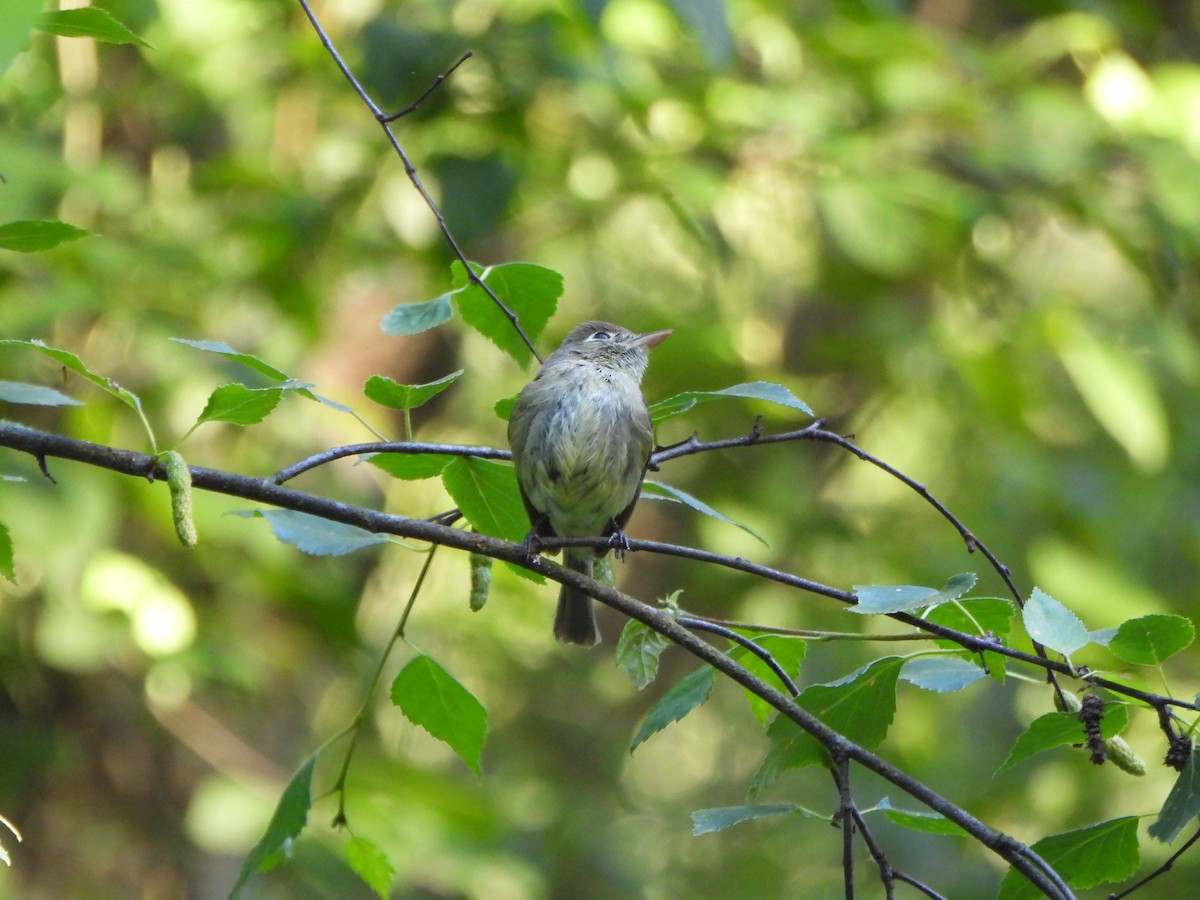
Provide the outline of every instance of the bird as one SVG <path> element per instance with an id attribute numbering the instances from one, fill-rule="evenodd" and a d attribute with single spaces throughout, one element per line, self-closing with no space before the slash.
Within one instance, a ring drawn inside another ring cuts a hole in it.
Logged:
<path id="1" fill-rule="evenodd" d="M 652 349 L 673 333 L 671 329 L 639 334 L 605 321 L 588 321 L 573 328 L 517 398 L 509 421 L 508 435 L 518 486 L 532 526 L 525 542 L 531 557 L 535 555 L 539 537 L 606 537 L 618 548 L 626 542 L 623 530 L 637 502 L 653 446 L 652 421 L 640 387 Z M 560 642 L 591 647 L 600 641 L 591 597 L 565 584 L 560 591 L 553 632 Z M 591 577 L 594 560 L 607 554 L 609 548 L 567 548 L 564 561 L 568 569 Z"/>

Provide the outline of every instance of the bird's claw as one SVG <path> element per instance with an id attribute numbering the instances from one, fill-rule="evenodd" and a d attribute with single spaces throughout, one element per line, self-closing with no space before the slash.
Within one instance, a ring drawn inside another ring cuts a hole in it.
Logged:
<path id="1" fill-rule="evenodd" d="M 527 557 L 531 561 L 536 560 L 541 553 L 542 545 L 541 539 L 536 532 L 531 530 L 526 536 L 524 543 L 524 551 Z"/>
<path id="2" fill-rule="evenodd" d="M 618 529 L 611 533 L 608 538 L 608 545 L 614 549 L 614 554 L 618 560 L 623 560 L 626 552 L 630 549 L 629 539 L 624 532 Z"/>

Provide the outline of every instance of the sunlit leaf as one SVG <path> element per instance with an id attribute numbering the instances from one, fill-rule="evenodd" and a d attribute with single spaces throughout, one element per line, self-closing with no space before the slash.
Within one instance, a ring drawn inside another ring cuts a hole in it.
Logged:
<path id="1" fill-rule="evenodd" d="M 1191 645 L 1195 637 L 1195 629 L 1191 621 L 1184 616 L 1155 614 L 1141 617 L 1123 622 L 1107 645 L 1115 655 L 1128 662 L 1143 665 L 1158 665 L 1171 656 Z"/>
<path id="2" fill-rule="evenodd" d="M 0 249 L 26 253 L 50 250 L 64 243 L 91 236 L 93 233 L 59 221 L 15 221 L 0 225 Z"/>
<path id="3" fill-rule="evenodd" d="M 411 454 L 389 452 L 373 454 L 369 457 L 368 462 L 395 477 L 404 480 L 420 480 L 440 475 L 453 458 L 449 455 L 430 453 L 415 453 Z"/>
<path id="4" fill-rule="evenodd" d="M 797 679 L 808 650 L 808 641 L 798 637 L 766 633 L 762 634 L 747 633 L 761 649 L 766 650 L 790 678 Z M 768 683 L 786 693 L 786 686 L 780 683 L 779 676 L 756 654 L 738 645 L 730 651 L 730 655 L 751 672 Z M 749 690 L 744 688 L 745 695 L 755 716 L 763 726 L 777 710 L 765 700 Z"/>
<path id="5" fill-rule="evenodd" d="M 433 658 L 420 654 L 405 665 L 392 684 L 391 699 L 408 719 L 451 747 L 477 777 L 481 777 L 480 758 L 488 727 L 486 708 Z"/>
<path id="6" fill-rule="evenodd" d="M 1085 726 L 1076 712 L 1054 712 L 1044 714 L 1033 721 L 1017 739 L 1008 757 L 998 769 L 997 773 L 1007 770 L 1039 753 L 1067 744 L 1077 744 L 1086 741 Z M 1120 733 L 1128 724 L 1128 709 L 1120 704 L 1106 704 L 1101 724 L 1101 732 L 1104 737 L 1112 737 Z"/>
<path id="7" fill-rule="evenodd" d="M 1038 588 L 1034 589 L 1022 612 L 1025 628 L 1031 638 L 1045 647 L 1068 656 L 1090 643 L 1091 638 L 1087 629 L 1077 616 L 1058 601 L 1046 594 Z"/>
<path id="8" fill-rule="evenodd" d="M 259 423 L 277 406 L 282 394 L 281 388 L 252 389 L 238 383 L 230 383 L 216 388 L 209 397 L 205 407 L 197 418 L 196 425 L 212 421 L 219 421 L 243 426 Z"/>
<path id="9" fill-rule="evenodd" d="M 37 25 L 41 30 L 57 35 L 68 37 L 84 37 L 115 44 L 132 44 L 144 47 L 151 46 L 104 10 L 93 6 L 81 8 L 58 10 L 45 13 Z"/>
<path id="10" fill-rule="evenodd" d="M 736 398 L 760 400 L 789 408 L 811 416 L 813 412 L 803 401 L 796 397 L 786 388 L 778 384 L 763 382 L 752 382 L 714 391 L 690 391 L 678 394 L 650 406 L 651 419 L 656 425 L 683 414 L 699 403 L 722 399 Z"/>
<path id="11" fill-rule="evenodd" d="M 380 324 L 381 330 L 387 334 L 399 336 L 408 336 L 422 333 L 438 326 L 449 320 L 453 313 L 450 301 L 452 294 L 448 293 L 429 301 L 401 304 L 394 307 L 385 315 Z"/>
<path id="12" fill-rule="evenodd" d="M 311 804 L 311 784 L 317 755 L 308 758 L 291 779 L 285 789 L 264 835 L 254 846 L 247 857 L 231 892 L 231 897 L 236 897 L 252 875 L 270 869 L 280 861 L 290 847 L 291 843 L 304 829 Z"/>
<path id="13" fill-rule="evenodd" d="M 854 591 L 859 602 L 846 608 L 849 611 L 862 614 L 886 614 L 938 606 L 955 600 L 973 587 L 976 581 L 976 574 L 967 572 L 950 577 L 941 590 L 912 586 L 855 586 Z"/>
<path id="14" fill-rule="evenodd" d="M 383 900 L 391 896 L 391 886 L 395 871 L 383 850 L 371 841 L 359 835 L 353 835 L 345 846 L 345 855 L 347 863 L 354 872 Z"/>
<path id="15" fill-rule="evenodd" d="M 1120 882 L 1130 877 L 1136 872 L 1140 862 L 1137 835 L 1139 817 L 1129 816 L 1102 822 L 1080 829 L 1047 837 L 1035 842 L 1031 848 L 1073 888 L 1081 890 L 1093 887 L 1098 884 Z M 997 900 L 1033 900 L 1045 895 L 1018 872 L 1010 869 L 1003 880 Z"/>
<path id="16" fill-rule="evenodd" d="M 553 314 L 563 290 L 563 278 L 558 272 L 535 264 L 516 262 L 487 267 L 473 266 L 476 273 L 509 310 L 517 316 L 521 327 L 530 340 L 536 342 Z M 466 271 L 458 261 L 452 263 L 452 280 L 456 288 L 452 296 L 459 312 L 467 323 L 522 365 L 527 365 L 533 355 L 508 318 L 482 288 L 467 279 Z"/>
<path id="17" fill-rule="evenodd" d="M 141 413 L 141 402 L 137 395 L 121 387 L 113 381 L 91 371 L 75 353 L 48 346 L 40 340 L 26 340 L 6 339 L 0 341 L 0 345 L 24 346 L 33 348 L 54 359 L 68 369 L 77 373 L 96 386 L 125 403 L 128 406 Z"/>
<path id="18" fill-rule="evenodd" d="M 873 809 L 864 810 L 864 814 L 882 812 L 889 821 L 911 830 L 924 833 L 954 836 L 967 836 L 967 832 L 958 825 L 938 813 L 927 811 L 915 811 L 903 810 L 892 807 L 888 798 L 884 796 Z"/>
<path id="19" fill-rule="evenodd" d="M 924 656 L 907 660 L 902 669 L 900 677 L 920 688 L 940 693 L 946 693 L 958 691 L 986 677 L 987 673 L 975 663 L 958 657 L 948 656 Z"/>
<path id="20" fill-rule="evenodd" d="M 385 376 L 375 375 L 368 379 L 364 388 L 364 394 L 376 403 L 398 410 L 409 410 L 419 407 L 450 386 L 462 376 L 464 370 L 458 370 L 436 381 L 418 385 L 402 385 Z"/>

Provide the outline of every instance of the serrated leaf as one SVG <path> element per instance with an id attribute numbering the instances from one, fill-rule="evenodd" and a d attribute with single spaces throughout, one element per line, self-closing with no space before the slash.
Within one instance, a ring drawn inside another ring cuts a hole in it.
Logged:
<path id="1" fill-rule="evenodd" d="M 770 803 L 695 810 L 692 814 L 693 836 L 722 831 L 734 825 L 771 816 L 800 812 L 804 812 L 802 808 L 790 803 Z"/>
<path id="2" fill-rule="evenodd" d="M 1076 830 L 1046 837 L 1033 844 L 1031 848 L 1074 889 L 1083 890 L 1104 882 L 1120 882 L 1132 876 L 1140 865 L 1137 839 L 1138 817 L 1130 816 L 1110 820 Z M 1015 870 L 1010 869 L 1003 879 L 997 900 L 1031 900 L 1042 897 L 1043 893 Z"/>
<path id="3" fill-rule="evenodd" d="M 810 686 L 801 692 L 796 702 L 830 728 L 869 750 L 877 748 L 887 734 L 894 716 L 896 704 L 895 693 L 896 682 L 904 660 L 898 657 L 883 657 L 834 682 Z M 828 753 L 818 741 L 785 716 L 779 714 L 768 729 L 770 748 L 752 782 L 749 795 L 756 796 L 787 770 L 812 765 L 828 764 Z"/>
<path id="4" fill-rule="evenodd" d="M 523 541 L 530 528 L 528 517 L 520 498 L 514 470 L 511 466 L 473 457 L 455 457 L 442 470 L 443 485 L 463 515 L 475 530 L 483 534 L 516 542 Z M 541 584 L 545 580 L 536 573 L 518 566 L 504 563 L 509 569 L 525 579 Z"/>
<path id="5" fill-rule="evenodd" d="M 724 515 L 688 493 L 669 485 L 651 481 L 644 481 L 642 488 L 642 496 L 648 499 L 664 499 L 679 502 L 698 512 L 741 529 L 754 537 L 766 546 L 770 546 L 763 536 L 751 527 Z"/>
<path id="6" fill-rule="evenodd" d="M 536 342 L 553 314 L 563 290 L 563 279 L 561 273 L 532 263 L 514 262 L 484 268 L 472 263 L 473 270 L 518 319 L 522 328 L 531 341 Z M 465 268 L 457 261 L 451 265 L 452 280 L 456 288 L 453 297 L 458 310 L 464 321 L 523 366 L 532 359 L 532 354 L 508 318 L 485 291 L 473 282 L 468 281 Z"/>
<path id="7" fill-rule="evenodd" d="M 1023 610 L 1023 620 L 1026 631 L 1033 640 L 1049 649 L 1069 656 L 1091 642 L 1089 632 L 1080 619 L 1062 604 L 1039 589 L 1035 587 Z"/>
<path id="8" fill-rule="evenodd" d="M 786 388 L 778 384 L 763 382 L 753 382 L 734 386 L 716 391 L 690 391 L 678 394 L 649 406 L 652 422 L 656 425 L 683 414 L 699 403 L 722 399 L 736 398 L 762 400 L 796 410 L 811 416 L 813 412 L 803 401 L 796 397 Z"/>
<path id="9" fill-rule="evenodd" d="M 420 654 L 405 665 L 392 684 L 391 700 L 408 719 L 451 747 L 477 778 L 481 778 L 480 758 L 488 727 L 486 710 L 476 698 L 431 657 Z"/>
<path id="10" fill-rule="evenodd" d="M 1128 662 L 1143 665 L 1159 665 L 1169 657 L 1191 645 L 1195 637 L 1195 629 L 1191 621 L 1185 617 L 1176 615 L 1153 614 L 1129 620 L 1121 624 L 1108 644 L 1108 648 L 1118 657 Z"/>
<path id="11" fill-rule="evenodd" d="M 452 291 L 429 301 L 401 304 L 392 308 L 381 320 L 380 328 L 384 333 L 397 336 L 409 336 L 425 332 L 439 326 L 449 320 L 453 313 L 451 303 Z"/>
<path id="12" fill-rule="evenodd" d="M 425 453 L 406 454 L 389 452 L 374 454 L 367 459 L 370 464 L 376 466 L 394 477 L 404 480 L 420 480 L 440 475 L 453 457 L 441 454 Z"/>
<path id="13" fill-rule="evenodd" d="M 808 641 L 802 638 L 784 635 L 747 633 L 761 649 L 765 649 L 793 680 L 798 678 L 808 647 Z M 730 655 L 751 672 L 768 683 L 785 690 L 778 676 L 760 657 L 743 647 L 739 646 L 730 651 Z M 752 711 L 760 723 L 765 726 L 776 709 L 768 702 L 747 689 L 743 689 Z"/>
<path id="14" fill-rule="evenodd" d="M 631 742 L 630 749 L 631 753 L 644 741 L 673 723 L 680 720 L 707 701 L 715 682 L 716 670 L 706 665 L 684 677 L 676 684 L 651 708 Z"/>
<path id="15" fill-rule="evenodd" d="M 319 556 L 340 556 L 366 547 L 389 542 L 387 535 L 373 533 L 354 526 L 291 510 L 281 509 L 263 509 L 235 513 L 241 515 L 260 516 L 269 522 L 277 539 L 296 547 L 306 553 Z"/>
<path id="16" fill-rule="evenodd" d="M 41 17 L 38 28 L 49 33 L 66 37 L 85 37 L 116 44 L 132 44 L 147 48 L 151 46 L 104 10 L 96 7 L 79 8 L 48 12 Z"/>
<path id="17" fill-rule="evenodd" d="M 92 232 L 59 221 L 43 221 L 25 220 L 10 222 L 0 226 L 0 249 L 26 253 L 46 251 L 54 248 L 61 244 L 90 236 Z"/>
<path id="18" fill-rule="evenodd" d="M 246 366 L 274 381 L 289 381 L 289 376 L 284 372 L 255 356 L 238 351 L 225 342 L 205 340 L 194 340 L 181 338 L 170 338 L 169 340 L 197 349 L 219 355 Z"/>
<path id="19" fill-rule="evenodd" d="M 884 796 L 873 809 L 865 810 L 864 815 L 880 811 L 893 823 L 917 832 L 953 836 L 968 836 L 966 831 L 940 814 L 929 811 L 915 811 L 903 810 L 892 807 L 888 798 Z"/>
<path id="20" fill-rule="evenodd" d="M 254 424 L 262 421 L 277 405 L 282 395 L 282 390 L 278 388 L 252 389 L 238 383 L 230 383 L 216 388 L 209 397 L 206 405 L 196 420 L 196 425 L 214 421 L 219 421 L 242 426 Z"/>
<path id="21" fill-rule="evenodd" d="M 68 369 L 75 372 L 106 392 L 119 399 L 141 415 L 141 403 L 137 396 L 109 379 L 92 372 L 75 353 L 48 346 L 39 340 L 0 339 L 0 345 L 11 345 L 31 347 L 54 359 Z"/>
<path id="22" fill-rule="evenodd" d="M 83 406 L 82 402 L 76 400 L 54 389 L 38 385 L 7 381 L 0 381 L 0 401 L 28 405 L 59 406 Z"/>
<path id="23" fill-rule="evenodd" d="M 231 898 L 236 897 L 251 876 L 261 871 L 266 871 L 277 863 L 291 843 L 304 829 L 311 804 L 311 783 L 317 755 L 310 756 L 292 777 L 285 789 L 264 835 L 251 850 L 247 857 L 231 892 Z"/>
<path id="24" fill-rule="evenodd" d="M 1039 753 L 1068 744 L 1078 744 L 1086 740 L 1083 723 L 1076 712 L 1052 712 L 1040 716 L 1032 722 L 1024 733 L 1018 737 L 1008 757 L 997 770 L 997 774 L 1007 770 Z M 1122 704 L 1106 704 L 1101 724 L 1102 735 L 1107 738 L 1117 735 L 1128 725 L 1128 710 Z"/>
<path id="25" fill-rule="evenodd" d="M 975 573 L 962 573 L 949 578 L 941 590 L 915 586 L 855 586 L 854 591 L 859 603 L 846 608 L 852 612 L 862 614 L 886 614 L 938 606 L 956 600 L 973 587 L 976 581 Z"/>
<path id="26" fill-rule="evenodd" d="M 16 583 L 15 573 L 14 550 L 10 531 L 6 525 L 0 522 L 0 573 L 5 579 L 14 584 Z"/>
<path id="27" fill-rule="evenodd" d="M 1151 837 L 1163 843 L 1170 843 L 1176 838 L 1182 829 L 1190 825 L 1200 814 L 1200 753 L 1193 744 L 1192 750 L 1183 768 L 1171 789 L 1156 820 L 1149 828 L 1148 832 Z"/>
<path id="28" fill-rule="evenodd" d="M 436 381 L 418 385 L 403 385 L 385 376 L 375 375 L 368 379 L 364 387 L 364 394 L 376 403 L 398 410 L 409 410 L 419 407 L 450 386 L 463 375 L 463 370 L 458 370 Z"/>
<path id="29" fill-rule="evenodd" d="M 391 896 L 391 885 L 395 871 L 385 853 L 373 842 L 359 835 L 354 835 L 348 842 L 345 848 L 346 864 L 383 900 Z"/>
<path id="30" fill-rule="evenodd" d="M 632 619 L 627 621 L 618 640 L 615 652 L 615 660 L 617 667 L 627 675 L 639 691 L 643 689 L 655 679 L 658 671 L 660 654 L 671 644 L 669 640 L 643 623 Z"/>
<path id="31" fill-rule="evenodd" d="M 925 656 L 909 659 L 902 667 L 900 677 L 920 688 L 941 693 L 948 693 L 961 690 L 986 677 L 987 673 L 974 663 L 962 658 L 950 656 Z"/>

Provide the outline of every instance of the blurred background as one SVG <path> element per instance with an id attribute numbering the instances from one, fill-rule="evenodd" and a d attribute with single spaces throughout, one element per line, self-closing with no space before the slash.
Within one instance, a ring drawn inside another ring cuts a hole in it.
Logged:
<path id="1" fill-rule="evenodd" d="M 328 0 L 314 4 L 323 24 L 380 107 L 402 109 L 468 48 L 476 55 L 396 131 L 472 260 L 536 262 L 564 273 L 566 292 L 541 344 L 545 353 L 579 320 L 604 317 L 641 331 L 673 326 L 645 381 L 649 399 L 757 380 L 784 383 L 838 430 L 927 485 L 1011 567 L 1022 592 L 1039 585 L 1098 629 L 1146 612 L 1191 612 L 1200 565 L 1200 344 L 1197 339 L 1200 212 L 1200 3 L 1139 0 L 828 2 L 612 0 Z M 261 357 L 399 437 L 401 422 L 360 395 L 372 373 L 416 384 L 465 368 L 462 380 L 413 417 L 418 439 L 505 446 L 505 426 L 490 409 L 532 375 L 457 321 L 414 338 L 384 336 L 377 323 L 393 304 L 431 299 L 448 289 L 450 252 L 379 128 L 325 53 L 296 3 L 279 0 L 104 0 L 103 7 L 149 42 L 149 49 L 35 34 L 0 84 L 0 220 L 58 218 L 98 234 L 40 255 L 0 253 L 0 338 L 43 338 L 139 394 L 163 447 L 189 428 L 213 387 L 254 373 L 166 339 L 220 340 Z M 295 767 L 352 717 L 425 557 L 396 546 L 318 559 L 276 542 L 264 522 L 226 515 L 246 503 L 198 495 L 199 547 L 177 545 L 165 487 L 53 460 L 51 485 L 26 457 L 0 456 L 0 514 L 15 536 L 18 584 L 0 583 L 0 811 L 25 832 L 0 876 L 2 898 L 224 897 Z M 621 621 L 603 615 L 604 644 L 590 653 L 556 645 L 549 636 L 554 594 L 497 568 L 489 605 L 470 612 L 466 559 L 441 552 L 407 631 L 488 706 L 482 782 L 380 696 L 349 776 L 349 824 L 389 854 L 397 897 L 840 897 L 840 834 L 821 819 L 778 818 L 692 838 L 691 810 L 740 803 L 767 745 L 739 690 L 722 683 L 701 710 L 628 754 L 641 715 L 694 662 L 668 651 L 659 682 L 639 694 L 611 662 Z M 957 571 L 979 572 L 978 596 L 1002 595 L 1000 581 L 914 493 L 834 448 L 797 444 L 709 454 L 673 462 L 657 475 L 762 532 L 770 545 L 673 504 L 642 502 L 630 533 L 752 558 L 830 584 L 940 584 Z M 991 779 L 1026 722 L 1052 707 L 1045 687 L 1012 679 L 943 697 L 904 687 L 884 755 L 987 821 L 1027 841 L 1113 816 L 1156 813 L 1172 781 L 1152 715 L 1136 713 L 1128 738 L 1151 768 L 1140 780 L 1063 749 Z M 821 599 L 671 559 L 637 558 L 615 567 L 619 585 L 647 602 L 678 589 L 688 610 L 798 628 L 891 631 Z M 322 448 L 372 439 L 353 418 L 292 396 L 257 428 L 204 425 L 181 447 L 190 463 L 262 476 Z M 246 897 L 371 897 L 345 863 L 330 799 L 317 802 L 290 861 L 249 883 Z M 906 833 L 880 820 L 876 828 L 894 863 L 956 899 L 992 895 L 998 861 L 965 840 Z M 348 459 L 301 477 L 294 487 L 410 516 L 432 515 L 452 505 L 437 482 L 398 482 Z M 73 378 L 79 409 L 5 408 L 2 415 L 92 441 L 146 451 L 146 437 L 129 409 Z M 664 426 L 659 442 L 722 437 L 804 424 L 784 411 L 738 401 L 702 407 Z M 803 682 L 834 680 L 895 645 L 831 642 L 810 648 Z M 790 773 L 766 796 L 832 814 L 837 800 L 822 771 Z M 24 349 L 0 348 L 0 378 L 61 386 L 60 368 Z M 1195 652 L 1166 669 L 1171 692 L 1190 697 L 1198 688 Z M 858 801 L 915 805 L 860 773 Z M 1194 853 L 1157 885 L 1176 892 L 1200 878 Z M 332 785 L 343 744 L 323 756 L 313 791 Z M 865 855 L 858 872 L 865 896 L 881 895 Z M 1142 834 L 1147 867 L 1166 856 Z M 1075 662 L 1114 666 L 1102 652 Z"/>

